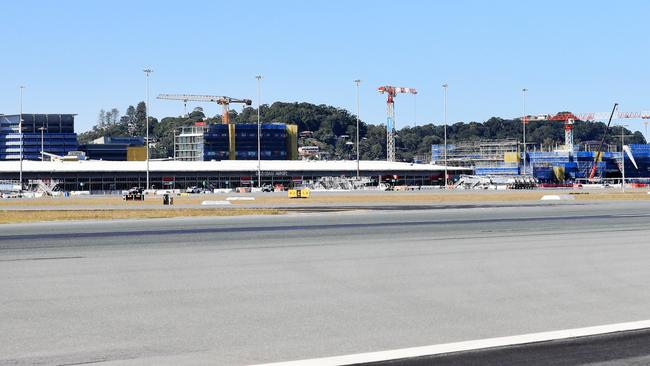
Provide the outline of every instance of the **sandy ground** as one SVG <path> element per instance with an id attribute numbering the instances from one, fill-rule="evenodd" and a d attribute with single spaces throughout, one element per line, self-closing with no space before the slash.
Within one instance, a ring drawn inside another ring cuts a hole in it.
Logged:
<path id="1" fill-rule="evenodd" d="M 162 206 L 162 196 L 148 196 L 143 202 L 123 201 L 121 196 L 93 196 L 4 199 L 0 200 L 0 223 L 8 223 L 61 220 L 145 218 L 181 217 L 186 216 L 218 216 L 279 214 L 283 208 L 293 208 L 321 206 L 330 208 L 340 206 L 375 204 L 394 205 L 449 204 L 466 203 L 539 201 L 542 196 L 549 194 L 570 194 L 578 201 L 629 201 L 650 200 L 650 196 L 646 190 L 629 190 L 625 193 L 612 190 L 589 191 L 585 190 L 459 191 L 437 191 L 386 192 L 378 191 L 335 192 L 312 192 L 311 198 L 299 199 L 290 199 L 285 192 L 244 194 L 200 194 L 174 197 L 174 206 Z M 201 202 L 207 200 L 225 200 L 229 197 L 254 197 L 254 200 L 231 201 L 232 205 L 227 207 L 201 206 Z"/>
<path id="2" fill-rule="evenodd" d="M 596 191 L 576 190 L 554 191 L 548 190 L 511 190 L 507 191 L 419 191 L 397 192 L 369 191 L 347 192 L 312 192 L 310 198 L 300 199 L 289 199 L 285 192 L 245 194 L 198 194 L 187 196 L 174 196 L 174 206 L 200 205 L 203 200 L 224 200 L 228 197 L 255 197 L 250 201 L 231 201 L 237 205 L 264 205 L 303 204 L 308 205 L 319 204 L 377 202 L 394 203 L 434 203 L 475 202 L 534 201 L 539 200 L 542 196 L 550 194 L 572 194 L 576 200 L 650 200 L 650 196 L 647 190 L 629 190 L 624 193 L 619 191 L 609 190 Z M 0 208 L 40 206 L 50 206 L 54 208 L 58 206 L 105 206 L 113 208 L 126 208 L 148 206 L 162 206 L 162 196 L 147 196 L 145 201 L 125 201 L 119 196 L 79 196 L 77 197 L 53 197 L 10 199 L 0 199 Z"/>

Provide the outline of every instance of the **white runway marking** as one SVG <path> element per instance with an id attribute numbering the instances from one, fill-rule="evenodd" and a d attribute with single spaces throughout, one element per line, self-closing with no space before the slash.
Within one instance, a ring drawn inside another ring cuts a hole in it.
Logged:
<path id="1" fill-rule="evenodd" d="M 588 327 L 511 336 L 442 344 L 435 345 L 366 353 L 283 362 L 256 365 L 259 366 L 328 366 L 357 364 L 418 357 L 501 347 L 567 339 L 643 329 L 650 328 L 650 319 L 641 321 L 630 322 Z"/>

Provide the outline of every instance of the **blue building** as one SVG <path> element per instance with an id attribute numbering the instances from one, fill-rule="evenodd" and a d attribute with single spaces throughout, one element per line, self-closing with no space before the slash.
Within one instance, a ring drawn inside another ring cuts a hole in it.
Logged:
<path id="1" fill-rule="evenodd" d="M 286 160 L 288 155 L 287 150 L 287 129 L 285 124 L 276 124 L 266 123 L 261 125 L 261 134 L 260 145 L 261 159 L 266 160 Z M 257 124 L 237 124 L 235 130 L 235 144 L 236 160 L 257 160 Z"/>
<path id="2" fill-rule="evenodd" d="M 446 160 L 444 147 L 439 145 L 432 145 L 432 161 L 442 164 L 447 161 L 450 166 L 473 167 L 475 175 L 517 175 L 524 174 L 534 176 L 539 182 L 548 183 L 560 183 L 571 182 L 588 179 L 593 168 L 597 153 L 593 151 L 571 151 L 567 150 L 545 151 L 528 151 L 524 159 L 524 154 L 518 148 L 516 141 L 502 141 L 471 141 L 448 145 Z M 650 145 L 632 144 L 629 148 L 629 154 L 624 154 L 619 151 L 606 151 L 602 152 L 596 165 L 595 178 L 605 178 L 614 179 L 621 178 L 624 165 L 626 178 L 633 179 L 650 179 Z"/>
<path id="3" fill-rule="evenodd" d="M 142 153 L 146 154 L 143 137 L 123 137 L 102 137 L 95 140 L 88 144 L 80 145 L 79 150 L 85 153 L 87 159 L 96 160 L 118 161 L 137 160 L 142 160 L 146 155 L 142 157 Z M 143 150 L 143 152 L 139 154 L 133 152 Z M 140 158 L 131 155 L 140 155 Z M 131 150 L 132 154 L 128 154 Z"/>
<path id="4" fill-rule="evenodd" d="M 626 178 L 650 178 L 650 144 L 630 144 L 629 146 L 630 152 L 634 160 L 633 162 L 626 153 L 624 162 L 625 166 L 625 172 Z"/>
<path id="5" fill-rule="evenodd" d="M 20 115 L 0 115 L 0 160 L 16 160 L 20 159 L 22 136 L 22 144 L 23 160 L 41 160 L 41 148 L 48 153 L 62 156 L 78 149 L 77 135 L 74 131 L 74 114 L 23 114 L 22 132 L 19 127 Z"/>
<path id="6" fill-rule="evenodd" d="M 185 161 L 257 160 L 258 128 L 257 124 L 214 124 L 205 126 L 201 125 L 184 127 L 175 138 L 175 159 Z M 263 123 L 260 127 L 260 158 L 264 160 L 297 160 L 297 126 L 280 123 Z"/>

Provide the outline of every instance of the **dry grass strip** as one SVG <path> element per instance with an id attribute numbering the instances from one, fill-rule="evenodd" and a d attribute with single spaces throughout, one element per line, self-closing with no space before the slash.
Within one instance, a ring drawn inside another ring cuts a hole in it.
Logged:
<path id="1" fill-rule="evenodd" d="M 80 220 L 103 220 L 126 219 L 165 218 L 183 217 L 216 216 L 264 215 L 275 215 L 282 214 L 283 211 L 275 209 L 257 209 L 236 208 L 232 209 L 166 209 L 162 210 L 146 209 L 135 210 L 129 209 L 76 210 L 0 210 L 0 224 L 51 221 Z"/>

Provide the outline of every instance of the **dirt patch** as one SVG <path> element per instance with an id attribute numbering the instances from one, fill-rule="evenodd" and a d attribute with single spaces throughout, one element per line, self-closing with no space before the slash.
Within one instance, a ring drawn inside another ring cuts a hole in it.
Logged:
<path id="1" fill-rule="evenodd" d="M 255 200 L 247 201 L 241 200 L 231 201 L 233 206 L 295 206 L 369 204 L 430 204 L 463 203 L 539 201 L 544 194 L 575 194 L 575 201 L 632 200 L 650 200 L 646 190 L 631 190 L 627 192 L 604 190 L 600 191 L 576 190 L 560 190 L 454 191 L 434 190 L 436 191 L 416 191 L 394 192 L 372 191 L 344 192 L 312 192 L 310 198 L 302 199 L 289 199 L 286 194 L 203 194 L 184 196 L 174 196 L 174 206 L 162 206 L 162 196 L 147 196 L 145 201 L 125 201 L 119 196 L 46 197 L 38 198 L 8 199 L 0 200 L 0 210 L 4 207 L 11 209 L 53 209 L 70 210 L 75 207 L 98 210 L 108 209 L 129 211 L 135 209 L 139 211 L 156 210 L 162 208 L 175 210 L 182 208 L 188 209 L 193 208 L 198 210 L 196 216 L 204 210 L 197 208 L 203 200 L 224 200 L 230 196 L 254 196 Z"/>
<path id="2" fill-rule="evenodd" d="M 323 194 L 312 192 L 311 197 L 306 199 L 289 199 L 285 197 L 273 196 L 256 196 L 255 201 L 233 201 L 233 204 L 242 205 L 254 204 L 261 205 L 288 205 L 349 204 L 369 203 L 408 204 L 462 203 L 539 201 L 542 196 L 550 194 L 571 194 L 571 191 L 536 191 L 511 191 L 497 192 L 493 191 L 465 192 L 452 191 L 426 192 L 383 192 L 360 194 L 351 193 Z M 646 191 L 638 192 L 592 192 L 576 191 L 575 200 L 586 201 L 617 200 L 650 200 L 650 196 Z"/>

